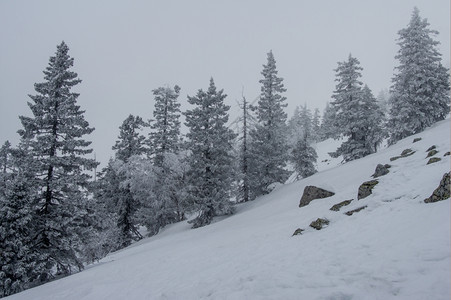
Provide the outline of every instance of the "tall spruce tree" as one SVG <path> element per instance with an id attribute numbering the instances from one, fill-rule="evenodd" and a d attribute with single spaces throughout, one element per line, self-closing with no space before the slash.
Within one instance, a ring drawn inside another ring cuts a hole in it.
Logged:
<path id="1" fill-rule="evenodd" d="M 150 234 L 156 234 L 160 229 L 168 224 L 183 220 L 185 215 L 185 196 L 184 171 L 186 166 L 182 160 L 183 155 L 180 154 L 181 147 L 180 136 L 180 104 L 177 100 L 180 93 L 180 87 L 175 84 L 174 88 L 166 87 L 160 87 L 152 91 L 155 97 L 155 104 L 153 115 L 155 120 L 151 127 L 153 130 L 148 137 L 154 153 L 154 161 L 156 177 L 156 183 L 154 187 L 154 198 L 152 201 L 152 207 L 147 215 L 147 223 Z"/>
<path id="2" fill-rule="evenodd" d="M 249 122 L 252 118 L 249 112 L 249 103 L 243 95 L 243 100 L 241 104 L 242 113 L 242 120 L 243 126 L 241 132 L 241 143 L 239 153 L 239 166 L 241 174 L 239 179 L 239 183 L 237 199 L 238 202 L 246 202 L 250 200 L 249 164 L 249 130 L 250 126 Z"/>
<path id="3" fill-rule="evenodd" d="M 166 87 L 160 87 L 152 91 L 155 97 L 155 105 L 153 113 L 155 121 L 151 126 L 154 131 L 150 133 L 149 138 L 152 150 L 155 152 L 155 161 L 156 165 L 162 164 L 164 155 L 166 153 L 177 153 L 180 147 L 180 104 L 177 100 L 180 93 L 180 87 L 175 84 L 174 88 Z"/>
<path id="4" fill-rule="evenodd" d="M 437 48 L 439 42 L 432 38 L 439 32 L 429 29 L 429 24 L 426 19 L 422 19 L 419 14 L 419 10 L 415 7 L 410 21 L 407 27 L 398 32 L 399 36 L 398 43 L 400 49 L 395 58 L 399 60 L 397 71 L 392 80 L 393 84 L 391 88 L 392 93 L 389 126 L 390 134 L 389 145 L 405 137 L 422 131 L 427 127 L 436 122 L 444 119 L 449 114 L 450 102 L 449 93 L 450 89 L 449 78 L 449 70 L 441 65 L 441 55 Z"/>
<path id="5" fill-rule="evenodd" d="M 77 104 L 78 94 L 70 91 L 73 87 L 81 82 L 76 73 L 70 70 L 74 60 L 68 54 L 69 48 L 63 41 L 57 48 L 55 56 L 50 57 L 49 64 L 44 72 L 44 82 L 35 84 L 36 95 L 30 95 L 32 102 L 28 103 L 32 113 L 32 117 L 20 116 L 23 129 L 18 131 L 21 137 L 21 147 L 33 161 L 26 173 L 33 174 L 37 188 L 35 194 L 27 195 L 33 199 L 31 210 L 35 212 L 31 221 L 33 228 L 33 249 L 37 254 L 35 263 L 43 268 L 39 269 L 41 281 L 45 281 L 57 274 L 70 274 L 74 267 L 83 268 L 80 258 L 82 239 L 77 228 L 83 223 L 86 212 L 87 189 L 90 177 L 85 171 L 93 169 L 97 165 L 96 161 L 85 156 L 93 151 L 88 147 L 92 143 L 85 140 L 84 136 L 90 134 L 93 130 L 84 118 L 84 112 Z"/>
<path id="6" fill-rule="evenodd" d="M 215 216 L 233 213 L 233 208 L 230 201 L 233 172 L 231 152 L 235 135 L 226 125 L 229 117 L 227 111 L 231 108 L 224 104 L 225 95 L 222 90 L 217 90 L 212 78 L 207 91 L 199 90 L 196 96 L 188 98 L 188 102 L 196 107 L 185 112 L 186 120 L 186 125 L 189 129 L 187 145 L 191 152 L 190 159 L 190 187 L 189 194 L 192 201 L 199 214 L 197 218 L 193 220 L 193 228 L 200 227 L 209 224 Z"/>
<path id="7" fill-rule="evenodd" d="M 285 168 L 288 157 L 288 149 L 286 133 L 286 126 L 287 114 L 283 111 L 287 105 L 285 102 L 286 98 L 282 95 L 286 90 L 283 84 L 283 78 L 279 77 L 273 53 L 270 51 L 267 55 L 267 64 L 263 65 L 263 71 L 260 73 L 264 76 L 259 82 L 262 84 L 260 97 L 256 109 L 256 113 L 257 123 L 254 129 L 250 131 L 251 140 L 250 147 L 250 165 L 249 174 L 251 190 L 250 195 L 251 199 L 270 192 L 270 186 L 274 183 L 284 183 L 288 178 L 289 173 Z"/>
<path id="8" fill-rule="evenodd" d="M 130 157 L 134 155 L 141 155 L 146 153 L 145 142 L 145 136 L 140 133 L 144 128 L 148 126 L 146 122 L 144 122 L 142 118 L 138 116 L 134 116 L 130 114 L 123 122 L 119 128 L 120 132 L 118 138 L 118 139 L 112 149 L 116 151 L 115 154 L 116 159 L 118 159 L 126 163 Z"/>
<path id="9" fill-rule="evenodd" d="M 362 67 L 357 59 L 349 55 L 348 60 L 343 62 L 339 62 L 336 71 L 336 77 L 337 84 L 333 96 L 334 100 L 331 104 L 335 112 L 334 127 L 339 128 L 342 135 L 348 138 L 336 151 L 329 155 L 336 157 L 342 155 L 345 162 L 360 158 L 375 152 L 377 146 L 380 142 L 379 137 L 376 132 L 381 130 L 382 114 L 371 91 L 367 88 L 363 89 L 362 84 L 360 80 Z"/>

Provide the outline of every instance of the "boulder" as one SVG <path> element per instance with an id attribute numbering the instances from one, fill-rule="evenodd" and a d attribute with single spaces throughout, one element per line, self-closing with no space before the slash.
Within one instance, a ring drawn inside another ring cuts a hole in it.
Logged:
<path id="1" fill-rule="evenodd" d="M 372 192 L 373 188 L 380 182 L 377 180 L 370 180 L 372 181 L 368 181 L 361 184 L 358 190 L 358 200 L 365 198 L 373 193 Z"/>
<path id="2" fill-rule="evenodd" d="M 445 173 L 441 180 L 439 185 L 434 191 L 432 195 L 428 198 L 423 201 L 426 203 L 431 203 L 444 200 L 450 198 L 450 172 L 446 173 Z"/>
<path id="3" fill-rule="evenodd" d="M 299 207 L 302 207 L 308 205 L 312 200 L 325 198 L 333 196 L 335 193 L 313 186 L 306 186 L 300 201 Z"/>
<path id="4" fill-rule="evenodd" d="M 297 229 L 296 229 L 292 236 L 299 235 L 301 235 L 304 230 L 304 229 L 299 228 Z"/>
<path id="5" fill-rule="evenodd" d="M 430 150 L 428 153 L 427 157 L 426 158 L 432 157 L 433 156 L 437 154 L 439 152 L 437 150 L 433 149 L 434 150 Z"/>
<path id="6" fill-rule="evenodd" d="M 382 165 L 383 164 L 379 164 L 376 166 L 375 173 L 371 176 L 374 178 L 379 177 L 385 175 L 389 173 L 389 171 L 388 169 L 392 166 L 388 164 Z"/>
<path id="7" fill-rule="evenodd" d="M 319 218 L 318 219 L 312 222 L 311 221 L 310 227 L 315 228 L 317 230 L 321 230 L 323 227 L 328 225 L 330 220 Z"/>
<path id="8" fill-rule="evenodd" d="M 398 159 L 401 158 L 407 157 L 414 154 L 416 152 L 411 149 L 406 149 L 404 150 L 403 150 L 400 156 L 398 156 L 390 158 L 390 161 L 393 161 Z"/>
<path id="9" fill-rule="evenodd" d="M 358 208 L 357 208 L 353 210 L 347 211 L 345 214 L 349 216 L 351 216 L 351 215 L 360 211 L 366 208 L 368 206 L 363 206 Z"/>
<path id="10" fill-rule="evenodd" d="M 425 151 L 428 152 L 436 149 L 436 145 L 434 145 L 432 146 Z"/>
<path id="11" fill-rule="evenodd" d="M 449 156 L 451 154 L 449 150 L 448 152 L 445 153 L 444 156 Z"/>
<path id="12" fill-rule="evenodd" d="M 440 161 L 441 161 L 441 158 L 436 157 L 432 157 L 428 160 L 427 165 Z"/>
<path id="13" fill-rule="evenodd" d="M 335 211 L 339 211 L 341 207 L 349 205 L 352 201 L 353 199 L 349 200 L 346 200 L 336 204 L 331 207 L 330 210 Z"/>
<path id="14" fill-rule="evenodd" d="M 422 140 L 422 138 L 415 138 L 413 141 L 413 143 L 415 143 Z"/>

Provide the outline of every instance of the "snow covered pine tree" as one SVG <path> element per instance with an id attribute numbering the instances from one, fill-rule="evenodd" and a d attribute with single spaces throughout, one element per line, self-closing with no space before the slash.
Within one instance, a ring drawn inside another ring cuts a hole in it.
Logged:
<path id="1" fill-rule="evenodd" d="M 191 168 L 189 173 L 190 183 L 189 195 L 199 213 L 198 217 L 193 220 L 193 228 L 204 226 L 209 224 L 215 216 L 233 213 L 233 207 L 230 201 L 233 177 L 232 156 L 233 141 L 235 134 L 226 125 L 229 117 L 227 111 L 231 108 L 224 104 L 225 95 L 222 90 L 218 91 L 212 78 L 207 91 L 199 90 L 196 96 L 188 98 L 188 102 L 196 107 L 185 112 L 186 120 L 186 125 L 189 129 L 187 145 L 191 152 L 189 159 Z"/>
<path id="2" fill-rule="evenodd" d="M 390 133 L 389 144 L 393 144 L 403 138 L 422 131 L 427 127 L 438 121 L 445 119 L 450 110 L 450 97 L 449 70 L 441 64 L 441 55 L 436 48 L 439 43 L 431 37 L 439 32 L 429 29 L 429 24 L 426 19 L 421 19 L 418 8 L 415 7 L 410 21 L 407 28 L 400 30 L 398 42 L 400 49 L 396 57 L 399 61 L 398 73 L 394 75 L 392 82 L 390 103 L 391 105 L 388 126 Z"/>
<path id="3" fill-rule="evenodd" d="M 35 194 L 30 195 L 34 200 L 32 208 L 33 212 L 32 229 L 34 242 L 32 248 L 37 254 L 34 271 L 39 273 L 40 281 L 46 281 L 57 275 L 66 275 L 71 273 L 74 266 L 81 270 L 83 266 L 80 256 L 83 238 L 79 229 L 90 225 L 86 223 L 86 214 L 87 188 L 90 177 L 85 170 L 92 170 L 97 165 L 96 161 L 85 156 L 93 151 L 87 147 L 92 143 L 81 138 L 94 130 L 83 117 L 84 113 L 77 104 L 79 94 L 71 92 L 71 88 L 81 82 L 76 73 L 69 70 L 73 65 L 73 59 L 68 56 L 69 48 L 63 41 L 57 48 L 55 56 L 50 57 L 49 64 L 44 72 L 45 82 L 35 84 L 35 89 L 38 94 L 30 97 L 33 101 L 28 103 L 32 113 L 32 117 L 20 116 L 23 129 L 18 131 L 21 137 L 20 146 L 33 161 L 26 172 L 33 175 L 37 188 Z"/>
<path id="4" fill-rule="evenodd" d="M 339 62 L 336 70 L 336 77 L 337 85 L 333 95 L 334 101 L 331 102 L 332 108 L 335 113 L 334 127 L 340 129 L 342 135 L 349 138 L 334 152 L 329 154 L 334 157 L 342 155 L 345 162 L 357 159 L 363 157 L 376 151 L 375 149 L 382 140 L 378 131 L 382 131 L 382 120 L 383 114 L 370 90 L 368 88 L 362 89 L 362 82 L 358 80 L 361 76 L 360 71 L 364 69 L 360 66 L 360 62 L 350 54 L 347 61 Z"/>
<path id="5" fill-rule="evenodd" d="M 288 157 L 288 147 L 286 135 L 286 126 L 287 115 L 283 110 L 287 105 L 285 102 L 286 98 L 281 94 L 286 91 L 283 84 L 283 79 L 277 76 L 276 62 L 271 50 L 267 55 L 267 64 L 263 66 L 262 74 L 264 78 L 259 81 L 262 84 L 260 97 L 256 111 L 257 123 L 254 129 L 250 131 L 251 141 L 249 147 L 249 173 L 250 199 L 270 192 L 270 185 L 274 183 L 283 183 L 288 179 L 289 173 L 285 168 Z"/>

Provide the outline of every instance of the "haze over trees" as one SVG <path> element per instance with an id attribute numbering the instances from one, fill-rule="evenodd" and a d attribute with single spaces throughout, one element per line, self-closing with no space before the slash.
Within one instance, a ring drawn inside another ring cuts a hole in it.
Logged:
<path id="1" fill-rule="evenodd" d="M 229 106 L 225 104 L 226 94 L 217 88 L 211 77 L 207 90 L 199 89 L 196 95 L 188 97 L 189 109 L 181 112 L 179 99 L 181 87 L 159 87 L 148 92 L 155 102 L 152 121 L 131 114 L 120 124 L 117 141 L 111 147 L 116 153 L 94 181 L 90 175 L 99 163 L 89 157 L 93 150 L 88 137 L 93 131 L 77 101 L 79 94 L 71 90 L 82 82 L 72 70 L 74 59 L 69 56 L 69 47 L 62 41 L 44 72 L 44 82 L 35 84 L 36 95 L 30 95 L 31 116 L 21 116 L 20 142 L 16 147 L 5 141 L 0 150 L 0 298 L 83 269 L 87 265 L 146 236 L 156 235 L 167 225 L 188 219 L 193 228 L 209 225 L 215 217 L 234 213 L 236 202 L 246 202 L 271 192 L 276 184 L 284 184 L 292 173 L 298 179 L 313 175 L 316 171 L 316 143 L 331 138 L 341 138 L 342 144 L 331 156 L 343 158 L 343 163 L 374 153 L 387 138 L 390 145 L 449 116 L 449 70 L 444 67 L 433 36 L 437 34 L 415 8 L 409 26 L 399 31 L 397 58 L 399 62 L 390 92 L 375 98 L 371 90 L 364 82 L 359 60 L 351 55 L 336 67 L 336 85 L 331 101 L 322 113 L 300 104 L 288 121 L 284 80 L 279 76 L 273 51 L 268 53 L 260 78 L 261 90 L 255 106 L 243 96 L 240 141 L 230 127 Z M 185 117 L 186 135 L 182 134 L 181 116 Z"/>

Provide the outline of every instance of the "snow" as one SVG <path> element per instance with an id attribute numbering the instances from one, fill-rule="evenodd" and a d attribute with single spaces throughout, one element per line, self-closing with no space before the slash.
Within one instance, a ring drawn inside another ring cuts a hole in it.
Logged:
<path id="1" fill-rule="evenodd" d="M 423 133 L 409 137 L 373 155 L 341 165 L 339 159 L 317 165 L 320 172 L 303 180 L 284 185 L 268 195 L 238 206 L 236 215 L 218 219 L 211 225 L 193 230 L 186 222 L 168 226 L 157 236 L 143 240 L 127 248 L 112 254 L 80 273 L 17 294 L 5 299 L 37 300 L 44 299 L 86 300 L 91 299 L 450 299 L 450 199 L 430 204 L 422 203 L 438 185 L 444 173 L 450 171 L 450 156 L 442 157 L 450 148 L 450 119 L 438 123 Z M 380 182 L 369 197 L 357 201 L 357 191 L 360 184 L 370 179 L 378 163 L 391 163 L 390 173 L 380 178 Z M 297 208 L 303 191 L 306 185 L 328 186 L 336 192 L 333 197 L 317 200 L 302 208 Z M 427 166 L 426 149 L 435 144 L 441 161 Z M 325 159 L 324 153 L 333 151 L 337 141 L 327 141 L 317 147 L 320 162 Z M 319 217 L 330 219 L 329 226 L 319 231 L 309 227 L 310 222 Z M 416 151 L 414 155 L 391 162 L 389 157 L 398 156 L 406 147 Z M 338 212 L 328 210 L 333 205 L 347 199 L 356 199 Z M 368 207 L 350 217 L 343 212 L 365 205 Z M 291 236 L 296 228 L 305 228 L 303 235 Z M 414 137 L 422 137 L 421 141 L 412 144 Z"/>

